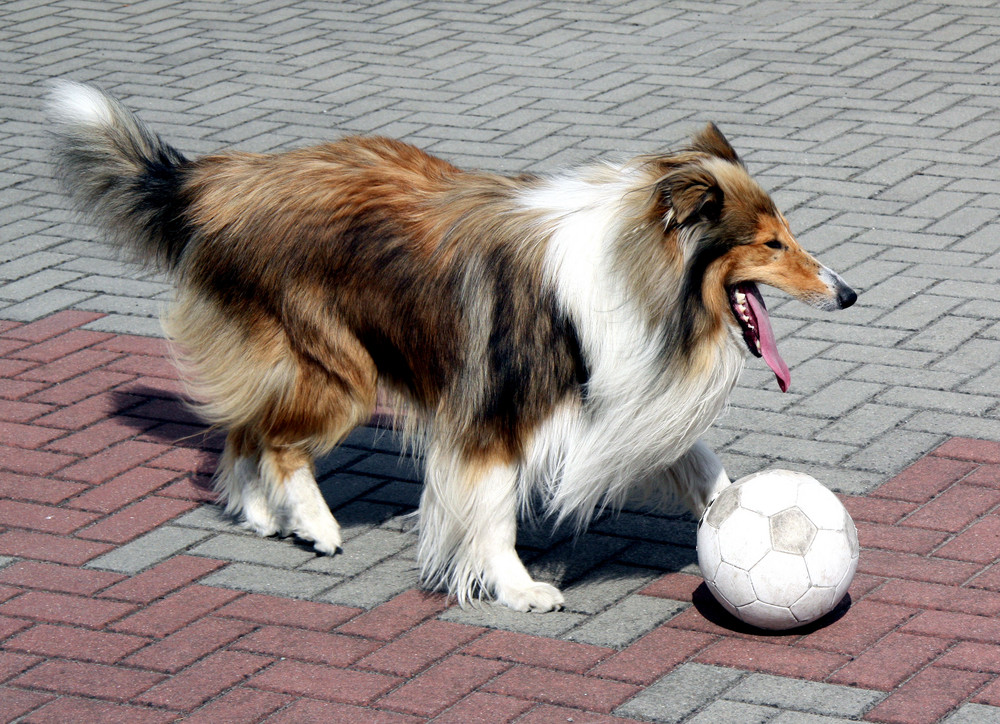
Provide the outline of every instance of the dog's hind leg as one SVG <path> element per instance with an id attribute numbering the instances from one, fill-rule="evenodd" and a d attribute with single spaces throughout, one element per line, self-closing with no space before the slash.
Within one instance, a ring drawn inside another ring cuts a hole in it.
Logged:
<path id="1" fill-rule="evenodd" d="M 215 479 L 216 492 L 225 504 L 226 513 L 236 518 L 241 526 L 261 536 L 294 534 L 313 543 L 318 552 L 330 554 L 337 552 L 341 543 L 340 529 L 325 502 L 313 476 L 312 458 L 304 449 L 288 446 L 274 446 L 245 431 L 234 431 L 229 434 L 221 463 Z"/>
<path id="2" fill-rule="evenodd" d="M 225 504 L 225 512 L 237 520 L 241 526 L 259 535 L 266 537 L 281 532 L 281 525 L 260 474 L 260 452 L 257 436 L 242 428 L 229 432 L 221 461 L 214 480 L 215 489 L 220 501 Z"/>
<path id="3" fill-rule="evenodd" d="M 300 448 L 289 446 L 274 446 L 265 443 L 260 453 L 259 466 L 261 486 L 266 491 L 269 509 L 274 513 L 283 535 L 295 535 L 304 540 L 311 541 L 318 552 L 332 555 L 339 551 L 342 540 L 339 526 L 322 496 L 314 477 L 312 456 Z"/>
<path id="4" fill-rule="evenodd" d="M 339 550 L 342 540 L 339 526 L 326 503 L 314 477 L 314 455 L 324 453 L 338 444 L 354 427 L 367 419 L 375 407 L 374 370 L 366 378 L 371 384 L 352 386 L 338 384 L 315 366 L 300 363 L 295 390 L 288 398 L 287 407 L 276 408 L 273 415 L 268 416 L 266 430 L 262 435 L 258 463 L 261 486 L 266 493 L 267 503 L 283 534 L 293 534 L 312 543 L 318 552 L 332 555 Z"/>
<path id="5" fill-rule="evenodd" d="M 313 457 L 330 451 L 357 425 L 366 421 L 375 407 L 377 371 L 371 357 L 356 338 L 337 319 L 308 304 L 310 294 L 289 295 L 284 306 L 288 319 L 276 320 L 264 314 L 253 316 L 244 310 L 229 309 L 191 289 L 182 289 L 166 323 L 169 334 L 178 344 L 182 366 L 206 418 L 230 431 L 216 481 L 216 489 L 227 510 L 245 527 L 263 536 L 291 532 L 311 541 L 323 553 L 335 553 L 341 542 L 340 531 L 318 488 L 313 473 Z"/>
<path id="6" fill-rule="evenodd" d="M 428 451 L 426 481 L 420 503 L 418 556 L 424 580 L 434 585 L 443 583 L 464 605 L 482 593 L 492 595 L 497 602 L 519 611 L 547 611 L 560 607 L 564 600 L 559 590 L 550 584 L 533 580 L 515 551 L 519 504 L 517 496 L 517 468 L 513 463 L 471 461 L 451 450 L 444 450 L 432 444 Z"/>

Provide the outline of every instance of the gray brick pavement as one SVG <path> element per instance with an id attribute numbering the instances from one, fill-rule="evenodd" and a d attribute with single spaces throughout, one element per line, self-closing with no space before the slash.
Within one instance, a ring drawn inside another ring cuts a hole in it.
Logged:
<path id="1" fill-rule="evenodd" d="M 723 696 L 724 692 L 746 675 L 741 672 L 728 668 L 696 664 L 684 664 L 665 676 L 615 711 L 617 715 L 661 722 L 680 722 L 710 702 Z"/>
<path id="2" fill-rule="evenodd" d="M 764 365 L 751 360 L 726 415 L 708 435 L 734 477 L 771 465 L 803 469 L 845 492 L 870 490 L 951 435 L 1000 439 L 1000 326 L 998 217 L 1000 212 L 999 8 L 979 0 L 941 3 L 857 0 L 829 4 L 747 0 L 691 6 L 633 0 L 572 4 L 534 0 L 465 3 L 382 0 L 330 3 L 288 0 L 248 3 L 145 0 L 130 4 L 11 0 L 0 6 L 0 318 L 29 321 L 68 307 L 105 313 L 90 329 L 156 336 L 160 309 L 170 293 L 162 278 L 121 264 L 91 226 L 77 221 L 52 177 L 39 103 L 47 81 L 58 76 L 96 82 L 119 95 L 176 145 L 192 155 L 231 146 L 260 151 L 283 149 L 351 132 L 397 135 L 462 164 L 502 172 L 543 171 L 602 155 L 639 153 L 675 145 L 708 119 L 719 122 L 763 184 L 771 189 L 804 243 L 858 288 L 860 301 L 849 311 L 827 316 L 765 290 L 793 377 L 791 392 L 781 395 Z M 415 581 L 402 514 L 416 502 L 419 474 L 400 460 L 391 440 L 363 430 L 319 467 L 325 494 L 344 524 L 349 545 L 340 561 L 308 558 L 291 542 L 255 542 L 202 508 L 93 562 L 98 567 L 132 573 L 180 549 L 235 561 L 213 583 L 257 591 L 263 579 L 293 595 L 368 607 Z M 577 607 L 541 618 L 490 609 L 446 612 L 454 620 L 585 640 L 603 612 L 637 605 L 631 593 L 658 571 L 692 566 L 690 521 L 625 513 L 616 524 L 602 520 L 575 546 L 525 537 L 534 569 L 565 579 Z M 748 691 L 753 680 L 737 672 L 695 666 L 671 674 L 689 700 L 664 684 L 649 688 L 632 713 L 656 720 L 837 721 L 854 713 L 796 708 L 776 696 L 714 699 L 706 691 Z M 983 707 L 968 705 L 953 720 L 974 721 Z"/>

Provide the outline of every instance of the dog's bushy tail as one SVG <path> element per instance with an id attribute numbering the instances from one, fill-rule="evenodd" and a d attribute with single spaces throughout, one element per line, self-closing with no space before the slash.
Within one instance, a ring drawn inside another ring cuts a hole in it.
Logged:
<path id="1" fill-rule="evenodd" d="M 75 202 L 107 229 L 113 241 L 132 255 L 136 261 L 167 270 L 176 270 L 193 232 L 186 220 L 183 186 L 188 162 L 183 155 L 166 143 L 120 102 L 94 87 L 69 81 L 61 81 L 54 85 L 48 99 L 50 116 L 55 123 L 56 153 L 61 175 L 73 193 Z"/>

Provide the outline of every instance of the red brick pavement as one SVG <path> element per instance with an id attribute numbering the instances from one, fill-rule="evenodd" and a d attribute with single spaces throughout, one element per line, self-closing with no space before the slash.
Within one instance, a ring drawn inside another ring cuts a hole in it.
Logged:
<path id="1" fill-rule="evenodd" d="M 884 691 L 889 695 L 866 714 L 869 721 L 913 724 L 935 721 L 967 702 L 1000 705 L 1000 443 L 954 438 L 867 496 L 843 498 L 857 523 L 863 550 L 849 608 L 806 630 L 768 637 L 734 625 L 707 595 L 697 576 L 668 573 L 639 593 L 695 603 L 622 651 L 439 621 L 448 602 L 440 595 L 410 590 L 371 611 L 207 587 L 198 580 L 228 563 L 180 554 L 133 576 L 88 569 L 82 565 L 208 500 L 204 478 L 214 465 L 219 440 L 205 437 L 189 415 L 170 403 L 180 390 L 161 341 L 80 330 L 99 315 L 68 310 L 31 324 L 0 323 L 0 555 L 21 558 L 0 571 L 0 721 L 254 722 L 375 721 L 509 722 L 616 721 L 613 710 L 681 663 L 694 662 Z"/>

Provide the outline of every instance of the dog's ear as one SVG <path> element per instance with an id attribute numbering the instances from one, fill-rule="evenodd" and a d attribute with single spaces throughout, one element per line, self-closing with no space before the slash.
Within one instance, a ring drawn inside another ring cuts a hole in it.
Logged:
<path id="1" fill-rule="evenodd" d="M 690 148 L 694 151 L 704 153 L 741 166 L 742 162 L 735 150 L 715 124 L 710 122 L 705 128 L 693 137 Z"/>
<path id="2" fill-rule="evenodd" d="M 716 221 L 720 218 L 725 200 L 724 193 L 715 177 L 707 170 L 696 165 L 678 169 L 660 181 L 661 202 L 664 213 L 672 213 L 671 222 L 679 225 L 701 221 Z"/>

